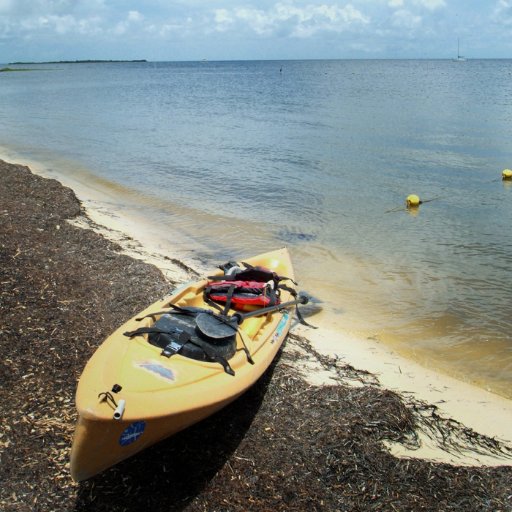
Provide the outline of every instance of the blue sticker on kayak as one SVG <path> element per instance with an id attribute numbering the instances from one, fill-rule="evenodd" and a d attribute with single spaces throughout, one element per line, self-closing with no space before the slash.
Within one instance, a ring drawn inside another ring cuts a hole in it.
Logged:
<path id="1" fill-rule="evenodd" d="M 143 421 L 138 421 L 133 423 L 126 428 L 121 435 L 119 439 L 119 444 L 122 446 L 126 446 L 136 441 L 143 433 L 145 429 L 146 423 Z"/>
<path id="2" fill-rule="evenodd" d="M 272 342 L 273 343 L 280 338 L 287 324 L 289 316 L 289 312 L 285 311 L 277 327 L 273 337 Z"/>

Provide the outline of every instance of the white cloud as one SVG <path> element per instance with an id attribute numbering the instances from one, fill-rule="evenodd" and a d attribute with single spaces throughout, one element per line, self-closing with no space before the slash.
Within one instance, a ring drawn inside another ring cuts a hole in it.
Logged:
<path id="1" fill-rule="evenodd" d="M 48 27 L 53 30 L 58 34 L 65 34 L 74 30 L 77 25 L 77 23 L 73 16 L 69 15 L 63 16 L 50 15 L 48 16 L 43 16 L 39 18 L 39 22 L 40 26 L 44 27 Z"/>
<path id="2" fill-rule="evenodd" d="M 496 4 L 492 13 L 492 19 L 499 24 L 505 25 L 507 26 L 512 25 L 512 0 L 499 0 Z"/>
<path id="3" fill-rule="evenodd" d="M 31 37 L 36 33 L 40 32 L 47 33 L 54 33 L 59 35 L 63 35 L 71 33 L 75 33 L 91 35 L 101 33 L 101 19 L 97 17 L 92 17 L 85 19 L 77 19 L 70 15 L 59 16 L 55 15 L 48 15 L 21 21 L 19 27 Z"/>
<path id="4" fill-rule="evenodd" d="M 151 25 L 146 27 L 146 32 L 154 34 L 164 39 L 168 38 L 170 36 L 176 37 L 177 36 L 182 37 L 191 34 L 197 35 L 197 33 L 194 29 L 194 20 L 190 17 L 180 21 L 169 21 L 165 23 L 158 25 Z"/>
<path id="5" fill-rule="evenodd" d="M 35 18 L 55 15 L 63 17 L 69 15 L 73 15 L 81 12 L 84 18 L 96 14 L 98 10 L 105 8 L 105 0 L 0 0 L 0 13 L 15 18 Z"/>
<path id="6" fill-rule="evenodd" d="M 137 11 L 129 11 L 124 20 L 121 21 L 116 24 L 112 32 L 117 35 L 123 35 L 128 32 L 132 28 L 134 24 L 138 24 L 144 20 L 144 16 Z"/>
<path id="7" fill-rule="evenodd" d="M 106 21 L 98 15 L 104 4 L 104 0 L 12 0 L 0 0 L 0 19 L 4 35 L 8 34 L 10 38 L 29 39 L 35 41 L 42 37 L 59 37 L 70 34 L 93 36 L 103 31 L 102 26 Z"/>
<path id="8" fill-rule="evenodd" d="M 128 16 L 127 18 L 129 22 L 139 22 L 143 20 L 145 18 L 144 17 L 140 12 L 133 10 L 134 11 L 129 11 Z"/>
<path id="9" fill-rule="evenodd" d="M 395 12 L 392 17 L 392 24 L 396 27 L 407 29 L 413 29 L 421 25 L 422 20 L 421 16 L 415 15 L 409 11 L 404 9 L 402 9 Z"/>
<path id="10" fill-rule="evenodd" d="M 283 32 L 296 37 L 308 37 L 320 32 L 329 31 L 342 32 L 354 25 L 368 24 L 370 19 L 350 4 L 342 7 L 336 4 L 307 5 L 300 7 L 290 3 L 278 3 L 267 9 L 248 8 L 218 9 L 214 11 L 214 20 L 217 30 L 223 32 L 232 28 L 239 29 L 241 25 L 250 29 L 260 35 L 269 35 Z"/>
<path id="11" fill-rule="evenodd" d="M 431 11 L 433 11 L 446 6 L 446 4 L 445 0 L 415 0 L 415 3 Z"/>
<path id="12" fill-rule="evenodd" d="M 428 11 L 433 11 L 447 6 L 445 0 L 408 0 L 409 5 L 427 9 Z M 405 7 L 406 0 L 388 0 L 388 6 L 392 8 L 401 8 Z"/>
<path id="13" fill-rule="evenodd" d="M 228 30 L 230 26 L 234 23 L 235 19 L 234 18 L 227 9 L 218 9 L 214 11 L 214 20 L 217 31 L 222 32 Z"/>

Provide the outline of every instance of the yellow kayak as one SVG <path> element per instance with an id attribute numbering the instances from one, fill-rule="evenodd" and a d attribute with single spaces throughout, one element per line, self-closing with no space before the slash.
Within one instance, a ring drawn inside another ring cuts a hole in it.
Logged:
<path id="1" fill-rule="evenodd" d="M 91 477 L 161 440 L 209 416 L 237 398 L 261 376 L 273 360 L 290 328 L 293 315 L 289 309 L 297 294 L 290 283 L 280 290 L 280 306 L 261 307 L 262 314 L 231 310 L 219 312 L 219 306 L 206 299 L 204 292 L 210 281 L 206 278 L 182 287 L 169 296 L 155 303 L 127 322 L 106 339 L 89 360 L 78 383 L 76 402 L 79 417 L 75 432 L 71 454 L 71 475 L 74 480 L 81 481 Z M 249 266 L 263 267 L 293 282 L 293 270 L 288 251 L 281 249 L 244 260 Z M 212 274 L 221 279 L 224 273 L 220 270 Z"/>

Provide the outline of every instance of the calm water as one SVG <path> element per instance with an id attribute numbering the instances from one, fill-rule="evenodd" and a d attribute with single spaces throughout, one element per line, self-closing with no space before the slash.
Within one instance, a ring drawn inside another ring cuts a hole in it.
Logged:
<path id="1" fill-rule="evenodd" d="M 71 175 L 97 189 L 108 190 L 112 199 L 107 206 L 118 213 L 134 213 L 152 223 L 153 229 L 178 250 L 211 266 L 231 256 L 240 257 L 285 245 L 291 250 L 303 287 L 325 301 L 329 325 L 390 343 L 417 360 L 512 397 L 512 187 L 501 180 L 501 170 L 512 166 L 512 61 L 475 61 L 459 63 L 448 61 L 329 61 L 95 64 L 34 66 L 35 72 L 0 73 L 0 146 L 41 162 L 57 173 Z M 397 210 L 411 192 L 428 201 L 414 214 Z"/>

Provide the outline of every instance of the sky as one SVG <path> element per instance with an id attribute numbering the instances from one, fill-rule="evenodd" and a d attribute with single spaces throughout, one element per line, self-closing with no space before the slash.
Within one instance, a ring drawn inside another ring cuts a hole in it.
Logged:
<path id="1" fill-rule="evenodd" d="M 468 58 L 512 58 L 512 0 L 203 0 L 0 0 L 0 62 L 90 59 L 146 59 L 152 61 L 293 59 L 402 58 L 452 58 L 457 55 L 457 41 L 460 40 L 460 53 Z"/>

